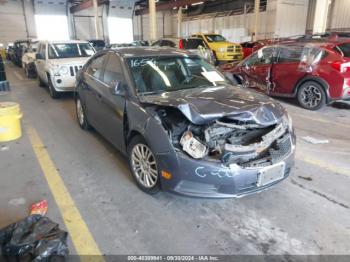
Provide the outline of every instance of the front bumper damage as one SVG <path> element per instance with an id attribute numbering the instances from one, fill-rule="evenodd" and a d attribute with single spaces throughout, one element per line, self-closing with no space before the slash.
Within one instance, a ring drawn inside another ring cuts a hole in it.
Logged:
<path id="1" fill-rule="evenodd" d="M 283 163 L 284 169 L 283 176 L 279 179 L 263 185 L 259 185 L 259 177 L 265 168 L 271 167 L 253 163 L 244 165 L 240 165 L 234 164 L 227 166 L 219 162 L 209 161 L 205 159 L 195 159 L 182 152 L 178 151 L 173 155 L 170 153 L 157 155 L 159 166 L 161 170 L 166 170 L 174 176 L 171 180 L 162 179 L 161 183 L 164 190 L 168 190 L 178 194 L 196 197 L 221 198 L 239 197 L 258 192 L 263 191 L 287 178 L 290 173 L 291 169 L 294 164 L 295 144 L 295 139 L 294 135 L 289 135 L 288 141 L 281 147 L 280 152 L 275 152 L 276 156 L 279 160 L 274 165 L 278 165 Z M 176 159 L 176 161 L 169 161 L 169 159 Z"/>
<path id="2" fill-rule="evenodd" d="M 258 130 L 260 138 L 254 137 L 252 142 L 240 144 L 244 139 L 240 140 L 236 136 L 236 131 L 228 137 L 223 137 L 217 138 L 212 134 L 208 134 L 208 127 L 206 132 L 207 140 L 199 142 L 204 144 L 192 143 L 194 147 L 199 148 L 199 154 L 191 153 L 190 146 L 181 141 L 182 148 L 175 145 L 170 152 L 157 154 L 157 158 L 160 169 L 173 175 L 171 180 L 161 178 L 161 182 L 162 188 L 179 194 L 196 197 L 220 198 L 241 197 L 245 195 L 262 191 L 278 183 L 287 178 L 294 163 L 295 144 L 296 140 L 293 130 L 282 122 L 264 129 L 268 129 L 264 131 Z M 213 148 L 203 151 L 203 144 Z M 219 145 L 213 141 L 217 139 L 219 141 L 227 141 Z M 211 123 L 210 128 L 223 128 Z M 239 136 L 243 133 L 239 130 Z M 231 140 L 232 144 L 226 142 Z M 213 152 L 218 149 L 220 152 Z M 221 131 L 216 129 L 216 133 Z M 186 136 L 189 131 L 185 131 Z M 221 150 L 216 148 L 221 146 Z M 260 136 L 261 132 L 265 133 Z M 203 153 L 207 154 L 203 157 Z"/>

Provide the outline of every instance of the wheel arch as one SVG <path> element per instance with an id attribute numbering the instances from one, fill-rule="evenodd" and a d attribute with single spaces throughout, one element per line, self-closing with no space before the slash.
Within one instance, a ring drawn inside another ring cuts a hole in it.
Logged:
<path id="1" fill-rule="evenodd" d="M 323 79 L 317 76 L 306 76 L 298 81 L 295 86 L 293 92 L 293 96 L 296 97 L 299 89 L 305 82 L 312 81 L 318 83 L 323 89 L 326 95 L 326 103 L 328 104 L 331 100 L 330 94 L 329 91 L 329 84 Z"/>

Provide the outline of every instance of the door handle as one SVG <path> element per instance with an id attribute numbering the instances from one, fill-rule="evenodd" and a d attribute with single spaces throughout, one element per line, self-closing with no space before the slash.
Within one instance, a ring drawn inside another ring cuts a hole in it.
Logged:
<path id="1" fill-rule="evenodd" d="M 98 101 L 102 101 L 102 95 L 100 94 L 96 94 L 97 99 Z"/>

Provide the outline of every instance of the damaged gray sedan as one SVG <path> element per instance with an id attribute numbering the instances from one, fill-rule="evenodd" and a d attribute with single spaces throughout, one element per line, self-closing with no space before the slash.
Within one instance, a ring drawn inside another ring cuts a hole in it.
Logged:
<path id="1" fill-rule="evenodd" d="M 292 126 L 291 120 L 283 107 L 266 96 L 230 84 L 228 80 L 212 66 L 196 55 L 179 50 L 159 48 L 127 48 L 123 49 L 102 51 L 93 56 L 83 68 L 77 78 L 76 95 L 77 118 L 80 126 L 85 130 L 92 126 L 115 146 L 118 150 L 127 155 L 131 172 L 137 184 L 143 191 L 153 194 L 162 189 L 189 196 L 212 197 L 237 197 L 264 190 L 286 178 L 290 172 L 294 161 L 295 137 Z"/>

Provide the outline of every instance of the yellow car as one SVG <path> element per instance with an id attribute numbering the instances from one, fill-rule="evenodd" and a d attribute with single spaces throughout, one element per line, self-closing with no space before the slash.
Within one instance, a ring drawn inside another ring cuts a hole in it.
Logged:
<path id="1" fill-rule="evenodd" d="M 223 36 L 216 34 L 207 34 L 200 33 L 192 35 L 192 37 L 197 37 L 203 39 L 210 49 L 215 53 L 217 60 L 222 61 L 233 61 L 242 60 L 243 58 L 243 50 L 240 44 L 228 42 Z"/>

